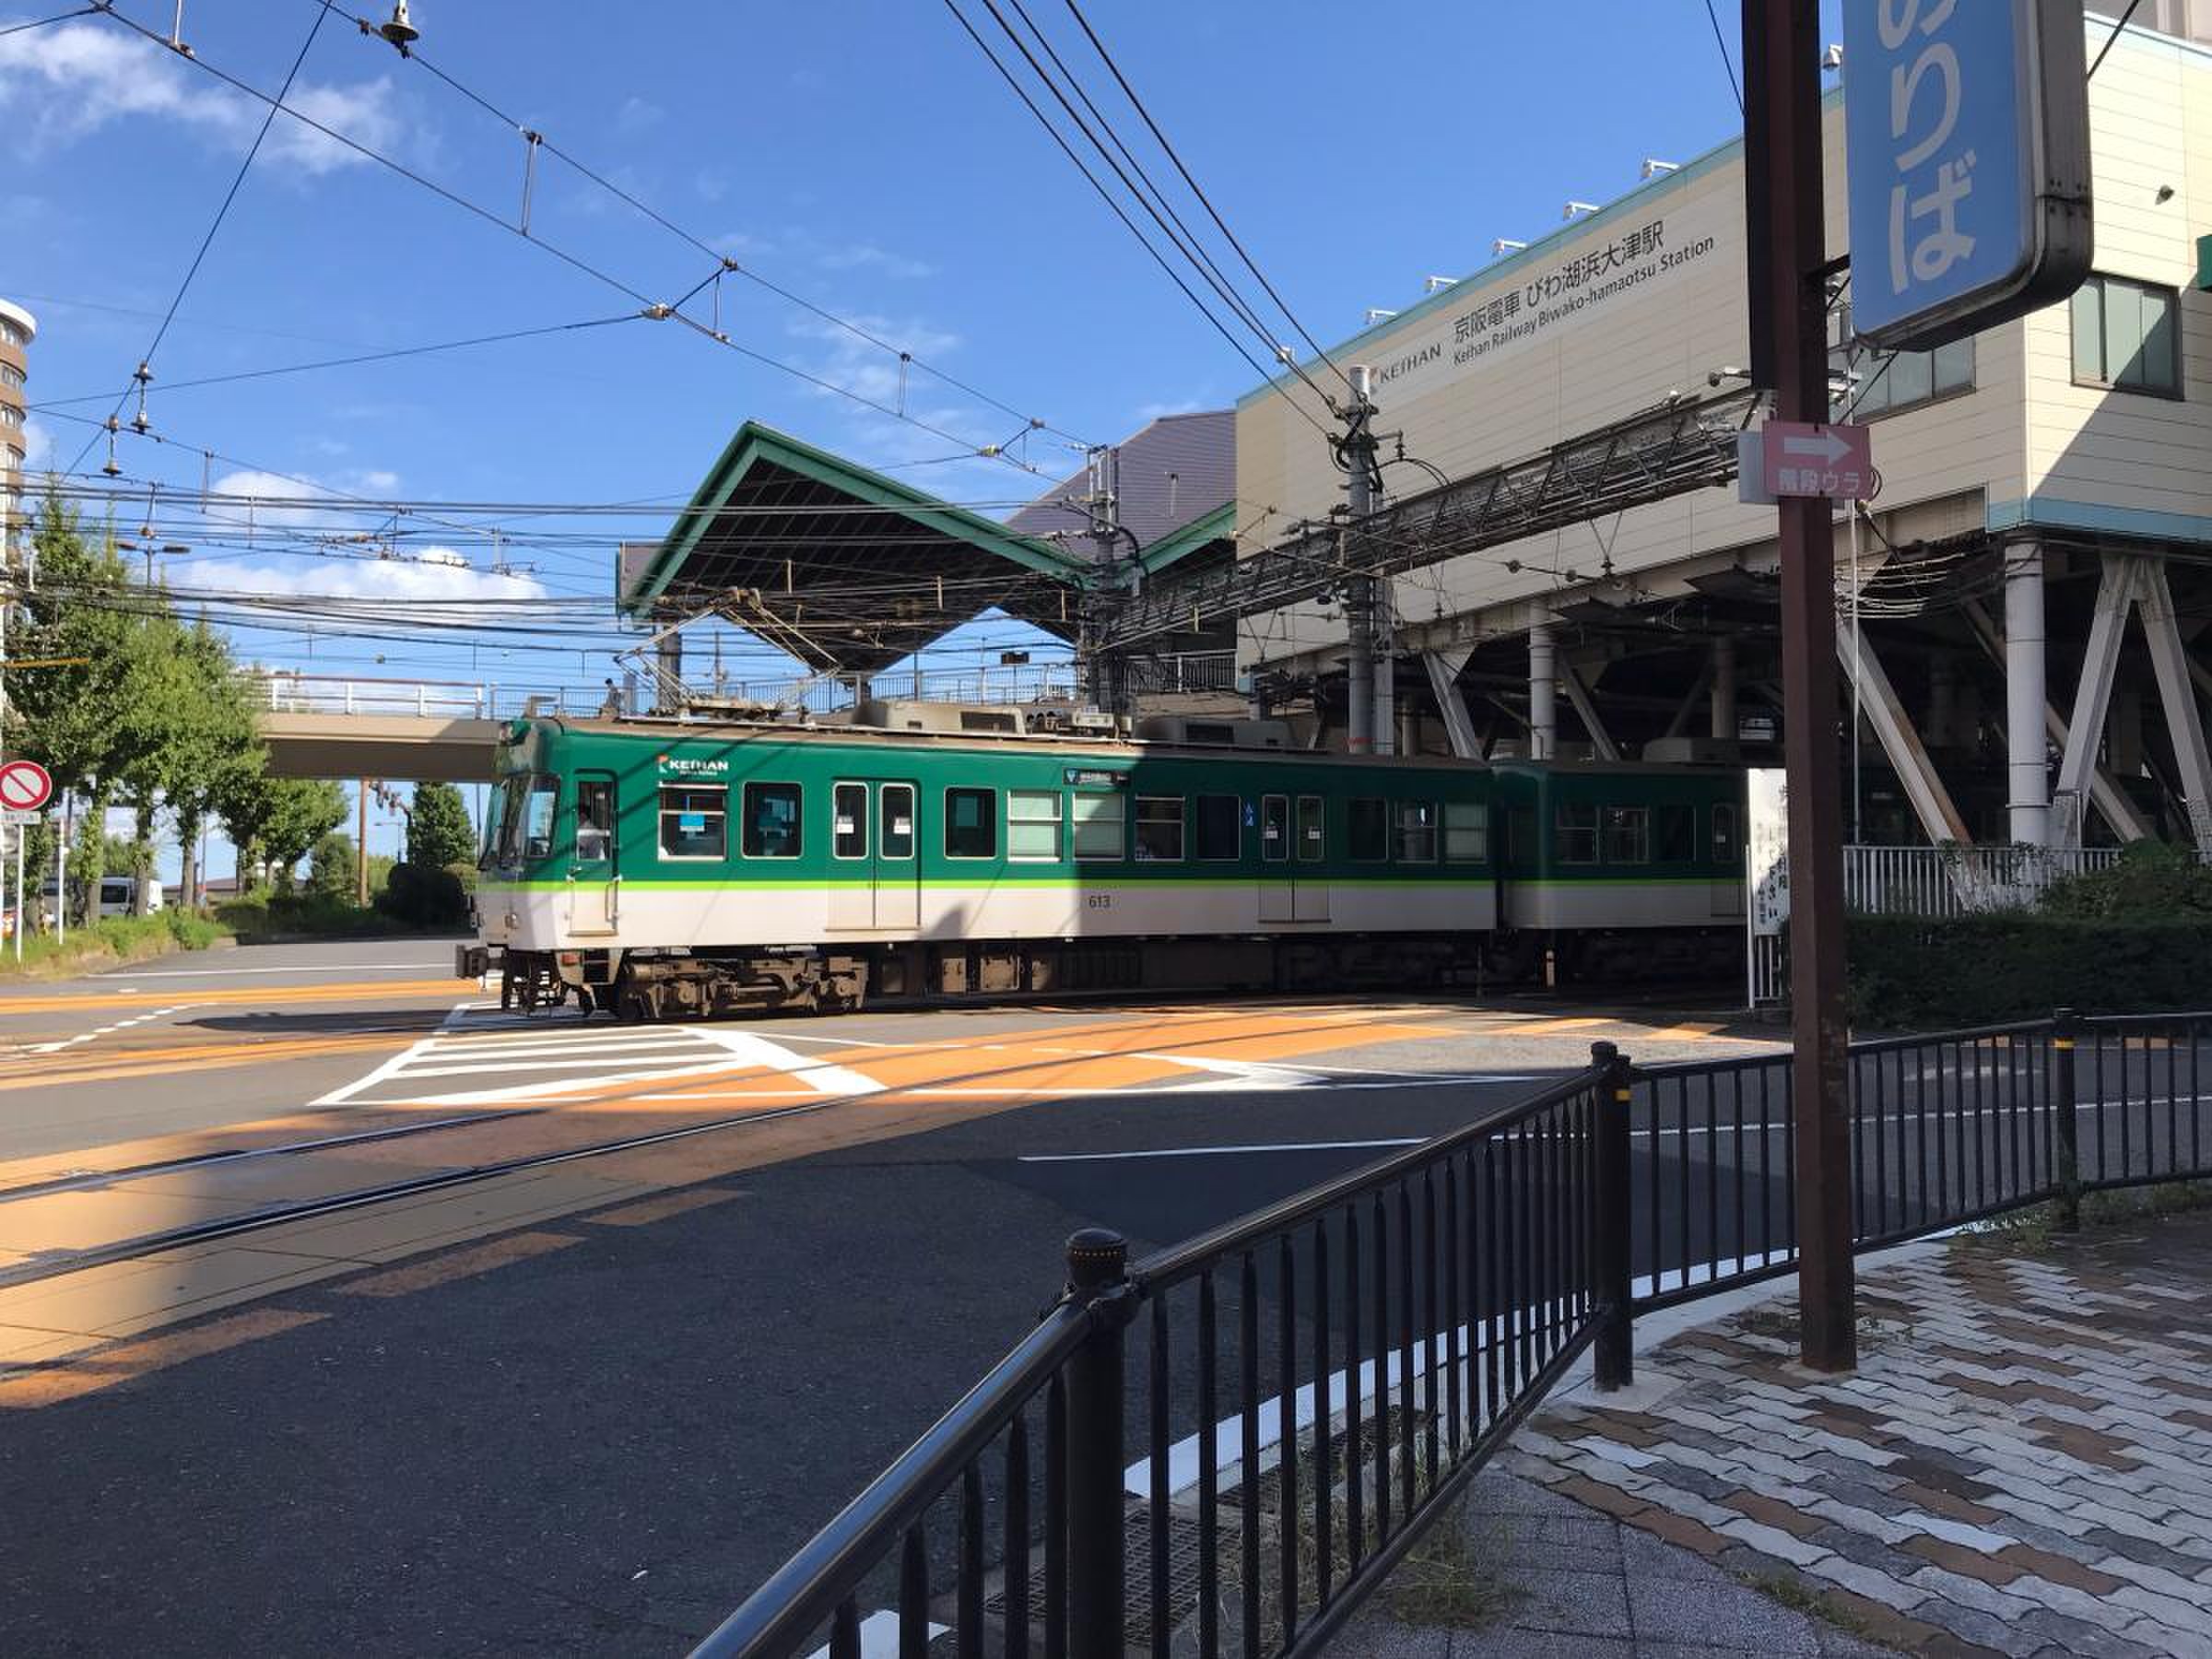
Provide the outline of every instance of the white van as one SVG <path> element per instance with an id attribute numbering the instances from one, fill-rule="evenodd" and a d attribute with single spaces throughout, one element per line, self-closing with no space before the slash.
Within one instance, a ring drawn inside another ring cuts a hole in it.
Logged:
<path id="1" fill-rule="evenodd" d="M 98 914 L 101 918 L 129 916 L 135 913 L 138 879 L 133 876 L 112 876 L 103 877 L 100 884 Z M 41 916 L 49 926 L 57 907 L 58 886 L 50 878 L 43 886 L 41 894 Z M 147 913 L 159 912 L 164 909 L 164 888 L 159 879 L 147 882 Z"/>

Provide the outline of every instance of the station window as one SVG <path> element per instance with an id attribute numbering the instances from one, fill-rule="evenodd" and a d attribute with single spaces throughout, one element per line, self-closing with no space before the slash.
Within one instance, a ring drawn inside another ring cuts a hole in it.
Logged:
<path id="1" fill-rule="evenodd" d="M 726 852 L 725 827 L 726 792 L 722 786 L 704 788 L 687 785 L 662 785 L 659 796 L 660 846 L 662 856 L 674 859 L 722 859 Z"/>
<path id="2" fill-rule="evenodd" d="M 1241 855 L 1242 801 L 1236 795 L 1201 794 L 1196 799 L 1195 830 L 1196 855 L 1201 861 L 1224 862 L 1238 860 Z"/>
<path id="3" fill-rule="evenodd" d="M 1185 820 L 1185 803 L 1182 797 L 1138 796 L 1135 803 L 1135 858 L 1141 862 L 1177 862 L 1183 858 Z"/>
<path id="4" fill-rule="evenodd" d="M 1610 806 L 1605 809 L 1606 861 L 1610 864 L 1641 865 L 1651 863 L 1651 824 L 1649 807 Z"/>
<path id="5" fill-rule="evenodd" d="M 743 826 L 742 849 L 746 858 L 796 859 L 802 852 L 802 787 L 796 783 L 751 782 L 742 786 Z"/>
<path id="6" fill-rule="evenodd" d="M 600 863 L 611 858 L 613 848 L 614 786 L 611 781 L 585 779 L 578 783 L 575 855 L 580 863 Z"/>
<path id="7" fill-rule="evenodd" d="M 1389 837 L 1387 804 L 1379 798 L 1354 798 L 1347 803 L 1347 854 L 1355 862 L 1383 862 L 1387 860 Z"/>
<path id="8" fill-rule="evenodd" d="M 1073 855 L 1079 861 L 1119 860 L 1124 856 L 1126 798 L 1117 793 L 1076 793 L 1073 801 Z"/>
<path id="9" fill-rule="evenodd" d="M 1014 860 L 1057 861 L 1061 858 L 1063 800 L 1060 791 L 1009 790 L 1007 797 L 1007 832 L 1008 856 Z"/>
<path id="10" fill-rule="evenodd" d="M 1439 820 L 1437 806 L 1432 803 L 1398 803 L 1396 813 L 1395 855 L 1400 862 L 1432 864 L 1437 858 Z"/>
<path id="11" fill-rule="evenodd" d="M 1691 863 L 1695 861 L 1697 840 L 1696 807 L 1686 805 L 1667 805 L 1657 809 L 1656 856 L 1659 863 L 1673 865 Z"/>
<path id="12" fill-rule="evenodd" d="M 558 784 L 552 778 L 533 778 L 525 802 L 524 818 L 524 857 L 534 860 L 547 858 L 552 855 Z"/>
<path id="13" fill-rule="evenodd" d="M 2077 383 L 2173 397 L 2182 395 L 2177 296 L 2173 290 L 2104 276 L 2091 276 L 2072 298 L 2073 377 Z"/>
<path id="14" fill-rule="evenodd" d="M 1594 805 L 1562 804 L 1556 809 L 1556 861 L 1563 865 L 1595 865 L 1598 861 L 1599 836 L 1598 828 L 1599 810 Z"/>
<path id="15" fill-rule="evenodd" d="M 1443 849 L 1445 861 L 1454 863 L 1482 863 L 1488 859 L 1488 812 L 1487 804 L 1478 802 L 1445 802 L 1442 808 Z"/>
<path id="16" fill-rule="evenodd" d="M 995 791 L 990 789 L 953 788 L 947 790 L 944 842 L 946 857 L 960 859 L 984 859 L 997 856 L 997 831 Z"/>
<path id="17" fill-rule="evenodd" d="M 842 860 L 857 860 L 867 856 L 868 845 L 867 785 L 860 782 L 841 782 L 834 785 L 832 800 L 832 850 L 834 857 Z"/>
<path id="18" fill-rule="evenodd" d="M 1324 798 L 1316 795 L 1300 795 L 1297 801 L 1298 857 L 1300 862 L 1317 862 L 1323 859 L 1325 850 L 1325 815 Z"/>
<path id="19" fill-rule="evenodd" d="M 1864 419 L 1916 406 L 1974 388 L 1976 367 L 1974 339 L 1971 336 L 1928 351 L 1902 351 L 1861 358 L 1852 369 L 1859 378 L 1838 397 L 1838 418 Z"/>
<path id="20" fill-rule="evenodd" d="M 1712 836 L 1713 863 L 1729 867 L 1739 867 L 1741 860 L 1741 850 L 1737 830 L 1737 815 L 1735 806 L 1729 804 L 1715 805 L 1712 813 Z"/>

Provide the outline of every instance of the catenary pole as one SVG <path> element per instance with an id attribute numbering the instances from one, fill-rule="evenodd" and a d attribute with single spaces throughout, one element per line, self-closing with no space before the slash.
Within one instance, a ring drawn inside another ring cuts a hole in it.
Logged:
<path id="1" fill-rule="evenodd" d="M 1837 675 L 1834 535 L 1830 501 L 1785 496 L 1778 504 L 1792 915 L 1790 926 L 1794 1136 L 1801 1359 L 1811 1369 L 1832 1371 L 1855 1368 L 1855 1276 L 1852 1244 L 1844 969 L 1841 770 L 1836 763 L 1840 699 Z M 1773 390 L 1775 418 L 1787 421 L 1829 420 L 1818 0 L 1744 0 L 1747 203 L 1755 376 Z"/>
<path id="2" fill-rule="evenodd" d="M 1355 755 L 1373 753 L 1375 736 L 1373 625 L 1376 584 L 1373 576 L 1359 574 L 1349 577 L 1345 587 L 1344 608 L 1347 635 L 1347 751 Z M 1372 496 L 1371 368 L 1362 365 L 1347 370 L 1353 399 L 1345 413 L 1347 429 L 1342 453 L 1348 469 L 1347 505 L 1352 526 L 1358 527 L 1375 509 Z M 1363 562 L 1354 529 L 1347 537 L 1347 549 L 1355 565 Z"/>

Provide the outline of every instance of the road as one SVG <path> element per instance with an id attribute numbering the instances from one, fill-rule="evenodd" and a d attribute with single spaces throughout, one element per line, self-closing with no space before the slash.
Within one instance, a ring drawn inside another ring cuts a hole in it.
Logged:
<path id="1" fill-rule="evenodd" d="M 1060 1005 L 643 1029 L 501 1014 L 474 983 L 447 980 L 441 942 L 245 948 L 0 994 L 0 1504 L 40 1524 L 17 1535 L 0 1586 L 0 1623 L 27 1653 L 105 1653 L 158 1641 L 164 1652 L 672 1653 L 706 1630 L 1001 1353 L 1056 1288 L 1065 1235 L 1094 1222 L 1163 1244 L 1522 1097 L 1606 1037 L 1653 1060 L 1762 1052 L 1720 1019 L 1516 999 Z M 608 1143 L 653 1142 L 369 1204 L 359 1194 Z M 274 1227 L 258 1221 L 306 1201 L 343 1207 Z M 254 1230 L 163 1246 L 181 1227 Z"/>

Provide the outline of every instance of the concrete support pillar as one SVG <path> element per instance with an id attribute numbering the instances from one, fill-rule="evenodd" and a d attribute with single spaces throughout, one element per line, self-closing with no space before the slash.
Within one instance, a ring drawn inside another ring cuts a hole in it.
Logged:
<path id="1" fill-rule="evenodd" d="M 2007 724 L 2009 835 L 2016 844 L 2047 845 L 2050 838 L 2050 801 L 2044 712 L 2047 705 L 2043 549 L 2038 544 L 2014 547 L 2006 551 L 2006 662 Z"/>
<path id="2" fill-rule="evenodd" d="M 1738 730 L 1736 701 L 1736 642 L 1732 637 L 1724 636 L 1715 639 L 1712 645 L 1710 699 L 1710 735 L 1715 741 L 1731 743 L 1736 740 Z"/>
<path id="3" fill-rule="evenodd" d="M 1372 752 L 1379 755 L 1395 753 L 1398 747 L 1397 700 L 1395 695 L 1396 661 L 1394 652 L 1386 647 L 1377 653 L 1373 665 L 1371 710 L 1372 730 Z"/>
<path id="4" fill-rule="evenodd" d="M 1470 653 L 1465 646 L 1425 652 L 1421 657 L 1454 758 L 1478 760 L 1484 757 L 1484 747 L 1455 681 Z"/>
<path id="5" fill-rule="evenodd" d="M 1529 665 L 1530 758 L 1537 759 L 1557 759 L 1557 657 L 1551 625 L 1540 622 L 1531 626 L 1528 641 Z"/>

